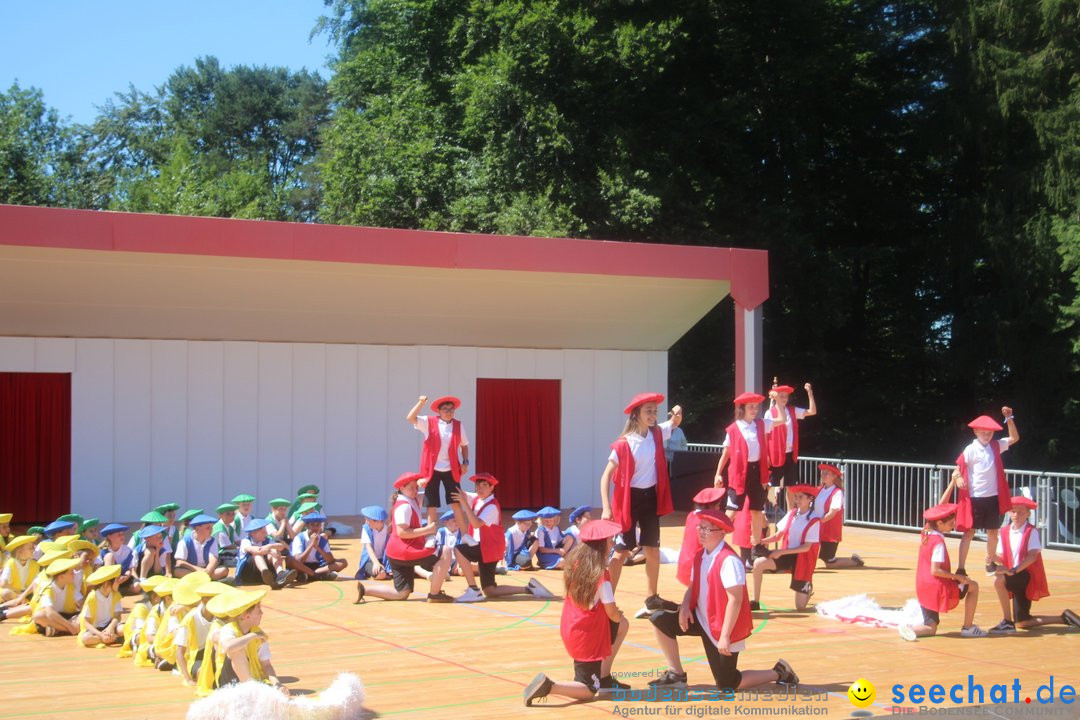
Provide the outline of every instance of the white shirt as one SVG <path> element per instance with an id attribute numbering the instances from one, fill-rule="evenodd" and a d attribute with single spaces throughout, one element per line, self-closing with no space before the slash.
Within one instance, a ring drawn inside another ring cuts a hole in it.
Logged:
<path id="1" fill-rule="evenodd" d="M 964 449 L 963 455 L 969 467 L 970 492 L 972 497 L 988 497 L 997 495 L 997 476 L 993 451 L 988 444 L 984 445 L 976 439 Z M 1008 438 L 997 439 L 999 451 L 1004 452 L 1009 449 L 1009 442 Z"/>
<path id="2" fill-rule="evenodd" d="M 1010 539 L 1011 557 L 1006 559 L 1010 561 L 1008 565 L 1009 568 L 1014 568 L 1020 564 L 1024 559 L 1020 555 L 1022 536 L 1025 528 L 1022 526 L 1017 530 L 1010 521 L 1008 528 Z M 1038 530 L 1033 528 L 1029 537 L 1028 554 L 1033 551 L 1042 549 L 1041 540 Z M 1005 530 L 1003 529 L 999 533 L 997 551 L 999 556 L 1004 556 L 1004 546 L 1002 536 Z"/>
<path id="3" fill-rule="evenodd" d="M 629 485 L 633 488 L 648 488 L 657 485 L 657 477 L 655 463 L 656 446 L 651 431 L 642 436 L 634 431 L 625 436 L 632 454 L 634 462 L 634 472 Z M 670 439 L 673 425 L 672 420 L 657 424 L 661 431 L 662 442 Z M 616 453 L 613 449 L 609 456 L 609 461 L 619 464 Z"/>
<path id="4" fill-rule="evenodd" d="M 610 581 L 604 580 L 594 597 L 593 606 L 595 607 L 596 603 L 610 604 L 615 602 L 614 592 Z"/>
<path id="5" fill-rule="evenodd" d="M 125 562 L 128 562 L 128 571 L 132 570 L 130 560 L 133 555 L 133 551 L 130 546 L 125 544 L 120 546 L 118 550 L 107 549 L 106 554 L 110 553 L 113 555 L 114 563 L 121 566 L 123 568 Z M 137 572 L 137 568 L 133 569 Z"/>
<path id="6" fill-rule="evenodd" d="M 713 644 L 719 639 L 713 635 L 708 620 L 708 606 L 710 591 L 710 573 L 715 560 L 719 555 L 725 543 L 720 543 L 711 553 L 707 551 L 703 552 L 701 563 L 698 569 L 701 579 L 695 610 L 696 619 L 702 630 L 708 634 Z M 746 582 L 744 565 L 737 556 L 731 556 L 725 559 L 720 569 L 720 579 L 725 588 L 745 586 Z M 742 652 L 745 648 L 745 639 L 731 644 L 729 648 L 731 652 Z"/>
<path id="7" fill-rule="evenodd" d="M 788 415 L 788 422 L 786 426 L 786 444 L 787 452 L 790 453 L 794 442 L 794 423 L 790 421 L 790 414 L 787 412 L 789 407 L 793 409 L 795 413 L 795 417 L 796 421 L 804 419 L 806 414 L 807 410 L 803 408 L 788 406 L 781 408 L 777 405 L 777 410 L 782 410 L 782 412 Z M 766 411 L 766 415 L 772 420 L 772 415 L 771 411 Z"/>
<path id="8" fill-rule="evenodd" d="M 381 561 L 385 550 L 389 535 L 389 525 L 384 523 L 382 530 L 376 530 L 371 525 L 367 526 L 368 530 L 371 534 L 371 540 L 369 541 L 367 532 L 362 532 L 360 541 L 362 546 L 367 544 L 371 549 L 368 556 Z"/>
<path id="9" fill-rule="evenodd" d="M 212 621 L 206 619 L 201 610 L 201 606 L 197 605 L 188 612 L 195 613 L 195 618 L 194 625 L 196 633 L 196 637 L 193 644 L 189 644 L 187 634 L 187 628 L 182 624 L 177 628 L 174 637 L 174 644 L 188 648 L 202 649 L 209 631 Z"/>
<path id="10" fill-rule="evenodd" d="M 510 538 L 510 544 L 519 552 L 524 549 L 522 546 L 526 534 L 530 532 L 530 529 L 521 530 L 515 522 L 515 525 L 508 529 L 508 533 Z"/>
<path id="11" fill-rule="evenodd" d="M 195 554 L 195 558 L 187 558 L 188 549 L 186 539 L 180 539 L 175 555 L 176 560 L 183 560 L 199 567 L 206 567 L 211 557 L 217 558 L 217 540 L 211 535 L 206 551 L 203 551 L 203 542 L 201 542 L 192 534 L 191 539 L 194 545 Z"/>
<path id="12" fill-rule="evenodd" d="M 7 587 L 13 586 L 14 578 L 10 568 L 13 566 L 22 586 L 25 588 L 27 584 L 30 568 L 30 560 L 25 563 L 21 563 L 17 560 L 12 559 L 12 563 L 10 565 L 5 561 L 3 569 L 0 573 L 0 585 Z"/>
<path id="13" fill-rule="evenodd" d="M 488 525 L 498 525 L 500 521 L 499 513 L 496 508 L 495 504 L 491 503 L 481 512 L 477 515 L 478 519 Z M 483 503 L 493 499 L 491 497 L 481 500 L 478 494 L 466 492 L 472 507 L 474 515 Z M 472 534 L 478 542 L 480 538 L 480 528 L 474 528 Z"/>
<path id="14" fill-rule="evenodd" d="M 559 548 L 563 538 L 563 534 L 559 527 L 548 528 L 543 526 L 537 527 L 537 537 L 540 543 L 539 548 L 555 549 Z M 545 544 L 545 538 L 549 539 L 549 544 Z"/>
<path id="15" fill-rule="evenodd" d="M 449 457 L 449 452 L 452 436 L 452 423 L 447 423 L 439 416 L 438 427 L 441 441 L 435 465 L 433 469 L 440 472 L 447 472 L 451 470 L 451 465 Z M 417 416 L 414 427 L 426 437 L 428 433 L 428 416 Z M 462 423 L 460 427 L 460 437 L 459 446 L 464 447 L 469 445 L 469 441 Z"/>
<path id="16" fill-rule="evenodd" d="M 52 584 L 44 590 L 38 600 L 40 606 L 62 608 L 64 598 L 67 592 L 67 588 L 61 588 L 55 584 Z M 74 586 L 74 599 L 76 608 L 76 612 L 81 608 L 83 601 L 83 596 L 80 590 L 80 584 L 73 581 L 70 584 Z M 40 574 L 42 578 L 48 578 L 44 572 Z"/>
<path id="17" fill-rule="evenodd" d="M 402 495 L 399 498 L 406 501 L 405 504 L 398 505 L 395 509 L 393 519 L 395 525 L 401 525 L 410 526 L 412 513 L 415 512 L 417 517 L 421 517 L 420 509 L 417 501 Z"/>
<path id="18" fill-rule="evenodd" d="M 828 512 L 832 510 L 842 510 L 844 506 L 843 491 L 836 485 L 830 487 L 822 486 L 812 512 L 812 516 L 821 519 Z M 829 493 L 825 498 L 821 497 L 827 492 Z"/>
<path id="19" fill-rule="evenodd" d="M 97 590 L 91 591 L 96 594 L 95 611 L 94 616 L 87 619 L 94 628 L 100 630 L 105 628 L 112 620 L 115 616 L 113 612 L 113 595 L 106 596 Z"/>
<path id="20" fill-rule="evenodd" d="M 755 420 L 748 421 L 744 420 L 736 420 L 736 424 L 742 435 L 747 445 L 747 462 L 758 462 L 761 458 L 761 444 L 757 435 L 756 417 Z M 773 423 L 772 418 L 768 412 L 765 417 L 761 418 L 764 422 L 765 433 L 771 432 Z M 722 447 L 729 447 L 729 439 L 725 433 L 725 439 Z"/>
<path id="21" fill-rule="evenodd" d="M 219 647 L 228 641 L 238 637 L 233 631 L 231 623 L 223 626 L 220 630 L 218 636 Z M 269 662 L 271 658 L 269 643 L 264 640 L 259 646 L 257 653 L 259 660 L 263 662 Z"/>
<path id="22" fill-rule="evenodd" d="M 936 535 L 942 538 L 942 542 L 936 546 L 932 552 L 931 561 L 933 563 L 944 563 L 946 558 L 946 550 L 944 540 L 944 536 L 939 532 L 930 530 L 929 535 Z"/>
<path id="23" fill-rule="evenodd" d="M 312 541 L 311 536 L 306 532 L 302 532 L 293 539 L 291 549 L 291 553 L 293 557 L 298 557 L 305 552 Z M 320 533 L 317 537 L 317 544 L 325 552 L 330 553 L 330 547 L 327 538 Z M 305 561 L 308 563 L 321 563 L 323 559 L 317 550 L 312 550 Z"/>
<path id="24" fill-rule="evenodd" d="M 819 542 L 819 533 L 820 523 L 816 523 L 807 531 L 806 527 L 814 516 L 797 513 L 789 513 L 777 523 L 777 532 L 783 532 L 790 523 L 791 528 L 788 534 L 788 539 L 795 544 L 785 544 L 784 549 L 793 549 L 807 542 L 812 543 Z M 801 537 L 801 542 L 793 542 Z"/>

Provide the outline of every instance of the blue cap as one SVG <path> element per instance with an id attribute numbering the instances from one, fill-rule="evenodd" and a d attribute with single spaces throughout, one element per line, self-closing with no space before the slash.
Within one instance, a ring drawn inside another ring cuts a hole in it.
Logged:
<path id="1" fill-rule="evenodd" d="M 561 515 L 561 510 L 550 506 L 546 506 L 538 512 L 539 517 L 544 518 L 549 518 L 559 516 Z"/>
<path id="2" fill-rule="evenodd" d="M 317 512 L 311 513 L 302 517 L 303 521 L 307 524 L 314 523 L 323 523 L 327 522 L 327 518 L 324 514 Z"/>
<path id="3" fill-rule="evenodd" d="M 44 527 L 44 531 L 46 536 L 50 537 L 57 532 L 66 529 L 75 528 L 75 522 L 64 520 L 57 520 Z"/>
<path id="4" fill-rule="evenodd" d="M 446 510 L 441 516 L 440 514 L 439 520 L 444 522 L 454 517 L 454 512 L 451 510 Z"/>
<path id="5" fill-rule="evenodd" d="M 105 537 L 118 532 L 125 532 L 129 530 L 129 527 L 125 525 L 117 523 L 111 523 L 102 528 L 101 535 Z"/>
<path id="6" fill-rule="evenodd" d="M 536 519 L 538 513 L 527 509 L 522 509 L 512 515 L 512 519 L 517 521 L 532 520 Z"/>
<path id="7" fill-rule="evenodd" d="M 195 527 L 210 524 L 214 524 L 217 522 L 217 518 L 206 514 L 198 514 L 188 522 L 189 527 Z"/>
<path id="8" fill-rule="evenodd" d="M 388 513 L 384 507 L 375 505 L 363 507 L 361 512 L 364 517 L 372 520 L 385 522 L 388 518 Z"/>
<path id="9" fill-rule="evenodd" d="M 271 523 L 264 518 L 253 518 L 247 522 L 247 523 L 244 527 L 244 533 L 250 533 L 268 526 Z"/>
<path id="10" fill-rule="evenodd" d="M 138 534 L 140 538 L 145 539 L 155 535 L 159 535 L 165 532 L 165 528 L 159 525 L 148 525 L 140 530 Z"/>
<path id="11" fill-rule="evenodd" d="M 592 513 L 592 506 L 581 506 L 576 508 L 570 513 L 568 518 L 570 523 L 574 523 L 580 516 L 587 512 Z"/>

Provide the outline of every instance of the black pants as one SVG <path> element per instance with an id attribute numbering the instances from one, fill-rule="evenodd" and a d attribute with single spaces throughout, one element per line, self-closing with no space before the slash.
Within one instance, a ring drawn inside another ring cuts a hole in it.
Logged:
<path id="1" fill-rule="evenodd" d="M 738 653 L 734 652 L 729 656 L 721 654 L 708 634 L 698 623 L 696 613 L 691 612 L 687 630 L 683 631 L 679 625 L 678 613 L 657 611 L 649 619 L 661 633 L 672 638 L 679 636 L 699 636 L 718 689 L 719 688 L 737 689 L 741 681 L 741 673 L 737 668 Z"/>

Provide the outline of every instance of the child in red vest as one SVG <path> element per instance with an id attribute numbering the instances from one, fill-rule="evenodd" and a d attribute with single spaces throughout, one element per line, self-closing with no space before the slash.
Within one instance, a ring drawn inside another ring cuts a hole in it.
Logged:
<path id="1" fill-rule="evenodd" d="M 451 498 L 453 492 L 460 491 L 461 478 L 469 472 L 469 440 L 461 423 L 454 416 L 461 403 L 458 398 L 451 396 L 438 397 L 430 406 L 437 415 L 423 416 L 417 415 L 428 398 L 422 394 L 407 416 L 408 423 L 425 436 L 421 454 L 420 471 L 427 509 L 428 524 L 434 524 L 438 518 L 439 498 L 439 486 L 443 486 L 444 501 L 451 506 L 459 526 L 464 528 L 466 524 L 457 505 Z M 465 545 L 475 544 L 471 536 L 463 537 Z M 434 545 L 434 535 L 427 539 L 427 545 Z"/>
<path id="2" fill-rule="evenodd" d="M 719 508 L 694 511 L 698 517 L 697 530 L 701 545 L 693 562 L 691 582 L 676 613 L 655 612 L 651 617 L 658 643 L 670 667 L 662 675 L 648 684 L 653 686 L 686 685 L 687 675 L 682 667 L 677 636 L 700 636 L 717 687 L 734 690 L 750 688 L 773 682 L 797 685 L 800 680 L 787 662 L 780 658 L 770 670 L 737 670 L 737 661 L 753 628 L 742 560 L 734 550 L 724 542 L 725 535 L 734 529 L 730 520 Z"/>
<path id="3" fill-rule="evenodd" d="M 1035 502 L 1023 496 L 1011 497 L 1010 525 L 1000 532 L 997 553 L 1004 566 L 996 571 L 995 590 L 1003 611 L 1003 620 L 988 632 L 995 634 L 1014 634 L 1017 627 L 1028 628 L 1051 624 L 1064 624 L 1080 628 L 1080 616 L 1067 608 L 1060 616 L 1031 616 L 1031 603 L 1049 595 L 1045 570 L 1041 553 L 1042 546 L 1038 529 L 1027 521 L 1031 513 L 1037 506 Z"/>
<path id="4" fill-rule="evenodd" d="M 836 553 L 841 540 L 844 520 L 844 507 L 845 499 L 841 469 L 829 464 L 818 464 L 821 484 L 814 503 L 814 514 L 821 520 L 820 533 L 820 550 L 819 559 L 832 569 L 861 567 L 866 564 L 856 553 L 847 558 L 837 558 Z"/>
<path id="5" fill-rule="evenodd" d="M 988 633 L 974 624 L 979 588 L 976 581 L 963 575 L 952 572 L 944 535 L 956 527 L 958 505 L 950 503 L 943 503 L 926 510 L 923 514 L 926 524 L 922 533 L 916 576 L 916 589 L 924 620 L 923 624 L 914 626 L 901 625 L 898 632 L 905 640 L 914 641 L 919 637 L 935 636 L 940 622 L 940 613 L 952 610 L 965 595 L 964 622 L 960 632 L 962 637 L 984 637 Z"/>
<path id="6" fill-rule="evenodd" d="M 754 599 L 750 606 L 752 610 L 760 609 L 759 602 L 762 579 L 765 572 L 778 570 L 792 573 L 791 589 L 795 592 L 795 608 L 800 611 L 805 609 L 813 592 L 812 579 L 819 552 L 820 532 L 820 520 L 814 515 L 811 505 L 818 491 L 815 486 L 797 485 L 791 488 L 795 506 L 777 524 L 777 533 L 763 540 L 767 544 L 781 540 L 781 548 L 770 552 L 767 557 L 758 557 L 753 565 L 754 583 Z"/>
<path id="7" fill-rule="evenodd" d="M 535 579 L 530 579 L 527 586 L 497 586 L 496 581 L 496 569 L 506 550 L 506 539 L 501 524 L 501 508 L 493 493 L 499 481 L 488 472 L 475 473 L 471 478 L 475 484 L 476 493 L 453 492 L 452 498 L 457 502 L 468 523 L 468 531 L 478 543 L 472 545 L 456 544 L 454 550 L 458 557 L 458 563 L 469 586 L 455 602 L 473 602 L 482 601 L 486 598 L 525 594 L 541 598 L 552 598 L 553 594 Z M 478 563 L 481 584 L 477 587 L 472 562 Z"/>
<path id="8" fill-rule="evenodd" d="M 564 568 L 565 595 L 560 624 L 560 631 L 565 648 L 574 662 L 574 682 L 554 681 L 543 674 L 537 675 L 526 688 L 524 694 L 525 706 L 531 706 L 534 701 L 555 694 L 579 700 L 592 700 L 600 690 L 628 689 L 610 675 L 613 661 L 628 631 L 629 623 L 615 603 L 613 586 L 606 565 L 612 546 L 612 538 L 623 532 L 620 524 L 607 520 L 593 520 L 585 523 L 580 530 L 579 541 L 567 556 Z"/>
<path id="9" fill-rule="evenodd" d="M 701 547 L 697 529 L 700 519 L 700 515 L 694 512 L 689 512 L 686 517 L 683 541 L 680 547 L 677 569 L 677 578 L 679 582 L 686 586 L 690 584 L 693 561 Z M 715 487 L 708 487 L 698 492 L 692 500 L 695 510 L 708 509 L 720 509 L 726 496 L 723 490 Z"/>
<path id="10" fill-rule="evenodd" d="M 770 433 L 769 448 L 770 482 L 775 486 L 789 489 L 799 482 L 798 472 L 799 442 L 799 421 L 817 414 L 816 400 L 810 383 L 805 383 L 804 387 L 808 396 L 808 408 L 795 407 L 788 404 L 789 397 L 796 390 L 788 385 L 774 385 L 769 394 L 771 401 L 768 413 L 778 424 L 783 416 L 787 415 L 788 423 L 775 425 Z M 791 498 L 787 497 L 790 507 Z"/>

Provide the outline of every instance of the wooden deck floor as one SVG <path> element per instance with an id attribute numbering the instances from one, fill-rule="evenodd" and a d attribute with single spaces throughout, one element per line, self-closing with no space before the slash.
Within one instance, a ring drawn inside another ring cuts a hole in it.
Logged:
<path id="1" fill-rule="evenodd" d="M 1022 683 L 1021 703 L 1054 675 L 1055 688 L 1080 685 L 1080 632 L 1060 626 L 1003 637 L 961 639 L 957 614 L 944 617 L 945 635 L 906 644 L 893 631 L 852 626 L 818 617 L 814 612 L 791 613 L 792 595 L 781 577 L 766 577 L 762 602 L 772 610 L 755 614 L 755 631 L 739 660 L 740 668 L 770 668 L 777 657 L 785 657 L 802 677 L 801 693 L 826 693 L 814 700 L 709 702 L 597 702 L 577 705 L 558 698 L 531 710 L 522 707 L 522 689 L 538 671 L 569 680 L 573 673 L 557 632 L 562 602 L 527 598 L 463 605 L 428 605 L 419 599 L 395 603 L 376 600 L 353 606 L 355 582 L 322 583 L 270 594 L 263 626 L 270 636 L 275 666 L 293 691 L 306 692 L 324 689 L 341 670 L 359 674 L 367 688 L 369 706 L 388 718 L 500 718 L 518 715 L 592 719 L 603 715 L 681 717 L 739 716 L 742 708 L 761 709 L 757 717 L 780 716 L 779 708 L 800 706 L 822 710 L 806 717 L 851 717 L 854 710 L 846 696 L 848 685 L 863 676 L 876 685 L 878 697 L 871 709 L 876 717 L 890 714 L 892 685 L 967 683 L 969 673 L 988 690 L 992 684 Z M 3 718 L 182 718 L 194 696 L 173 676 L 116 659 L 114 650 L 79 649 L 72 638 L 10 637 L 10 621 L 0 625 L 0 704 Z M 842 551 L 857 551 L 869 562 L 866 569 L 816 572 L 816 601 L 863 592 L 872 592 L 881 604 L 898 606 L 914 595 L 913 578 L 918 535 L 846 527 Z M 1036 604 L 1036 613 L 1057 613 L 1069 606 L 1080 609 L 1080 556 L 1062 551 L 1045 552 L 1051 596 Z M 638 688 L 665 666 L 647 620 L 632 620 L 630 634 L 615 664 L 616 672 L 641 674 L 626 679 Z M 616 596 L 628 616 L 640 606 L 645 593 L 644 568 L 627 568 Z M 688 637 L 681 646 L 692 688 L 705 689 L 711 678 L 698 641 Z M 561 573 L 545 571 L 501 576 L 499 582 L 523 584 L 534 575 L 561 596 Z M 987 583 L 976 621 L 986 629 L 1000 620 L 1000 610 Z M 682 595 L 671 564 L 661 572 L 661 594 L 676 600 Z M 676 548 L 681 537 L 681 519 L 673 517 L 663 531 L 664 545 Z M 334 543 L 335 552 L 356 561 L 358 541 L 348 538 Z M 460 577 L 446 587 L 452 595 L 465 589 Z"/>

